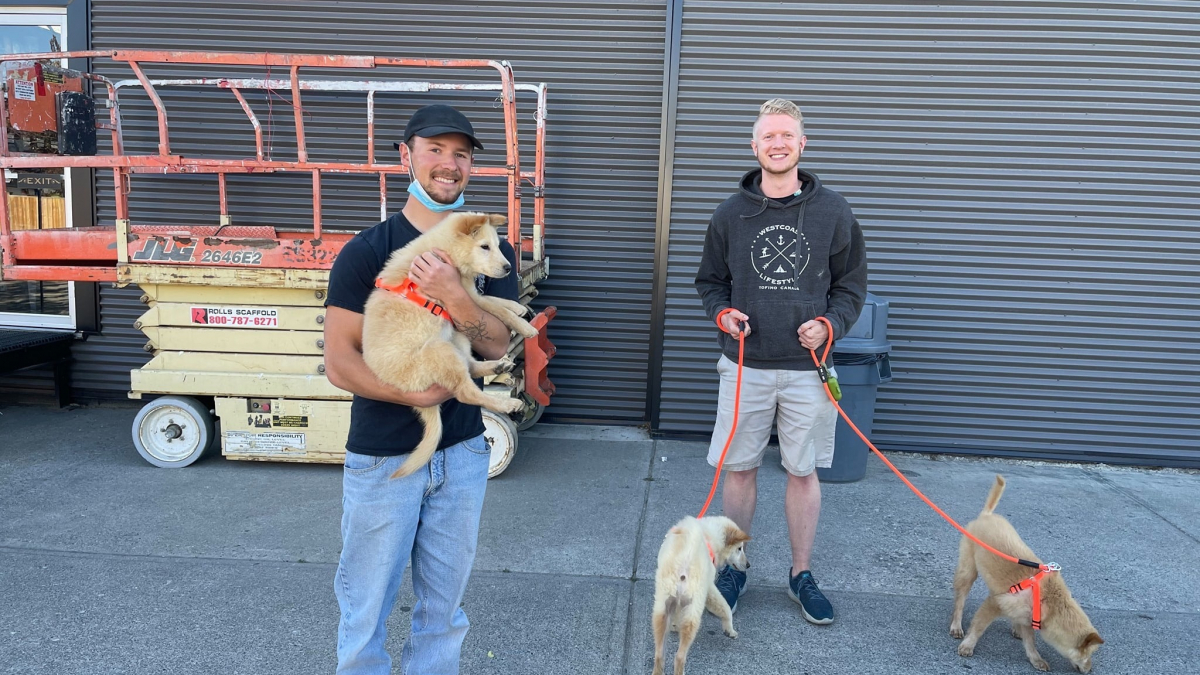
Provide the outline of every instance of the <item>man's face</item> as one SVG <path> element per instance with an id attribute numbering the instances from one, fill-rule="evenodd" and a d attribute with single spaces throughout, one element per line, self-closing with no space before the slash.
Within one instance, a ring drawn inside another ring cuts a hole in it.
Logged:
<path id="1" fill-rule="evenodd" d="M 802 135 L 799 121 L 785 114 L 764 115 L 756 124 L 752 148 L 758 161 L 764 172 L 774 174 L 787 174 L 795 171 L 807 139 Z"/>
<path id="2" fill-rule="evenodd" d="M 466 188 L 473 159 L 473 148 L 468 137 L 458 133 L 450 133 L 427 138 L 413 136 L 407 145 L 401 145 L 401 160 L 409 164 L 414 178 L 436 202 L 446 204 L 453 203 Z"/>

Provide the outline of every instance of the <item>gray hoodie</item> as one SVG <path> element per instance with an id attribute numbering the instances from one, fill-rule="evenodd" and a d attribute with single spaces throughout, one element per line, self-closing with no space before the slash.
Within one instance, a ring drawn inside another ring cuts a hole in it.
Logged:
<path id="1" fill-rule="evenodd" d="M 701 263 L 695 281 L 708 318 L 714 321 L 721 310 L 732 307 L 748 315 L 751 332 L 745 343 L 745 366 L 766 369 L 815 370 L 810 353 L 799 342 L 797 331 L 801 324 L 822 315 L 831 321 L 836 341 L 855 323 L 864 303 L 867 283 L 867 265 L 862 231 L 845 198 L 822 185 L 816 175 L 801 170 L 802 191 L 788 203 L 762 196 L 760 168 L 742 177 L 739 193 L 726 200 L 714 212 L 707 231 Z M 736 361 L 738 353 L 737 339 L 721 331 L 719 339 L 723 354 Z"/>

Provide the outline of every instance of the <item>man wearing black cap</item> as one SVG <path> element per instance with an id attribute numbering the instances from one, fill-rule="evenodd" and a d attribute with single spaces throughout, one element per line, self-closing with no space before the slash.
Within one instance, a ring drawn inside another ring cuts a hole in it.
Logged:
<path id="1" fill-rule="evenodd" d="M 360 233 L 344 246 L 331 271 L 324 333 L 326 375 L 334 385 L 354 394 L 343 478 L 342 549 L 334 587 L 341 611 L 338 638 L 338 674 L 391 673 L 391 659 L 385 648 L 387 620 L 399 591 L 406 562 L 411 560 L 414 595 L 411 631 L 400 658 L 402 673 L 457 674 L 461 646 L 469 624 L 460 606 L 473 562 L 490 457 L 479 407 L 458 403 L 439 385 L 420 393 L 402 392 L 378 381 L 364 363 L 361 348 L 364 305 L 388 256 L 445 218 L 449 212 L 462 205 L 475 150 L 482 148 L 467 117 L 447 105 L 430 105 L 415 111 L 405 129 L 403 142 L 394 144 L 410 173 L 409 196 L 402 210 L 383 222 Z M 439 299 L 480 358 L 497 359 L 506 353 L 510 332 L 497 318 L 479 308 L 461 287 L 458 270 L 432 252 L 415 260 L 409 274 L 422 294 Z M 389 478 L 422 436 L 422 425 L 411 408 L 440 404 L 444 430 L 439 449 L 425 469 L 395 481 Z M 510 277 L 480 281 L 481 293 L 518 300 L 517 261 L 513 247 L 502 238 L 500 246 L 512 265 Z"/>

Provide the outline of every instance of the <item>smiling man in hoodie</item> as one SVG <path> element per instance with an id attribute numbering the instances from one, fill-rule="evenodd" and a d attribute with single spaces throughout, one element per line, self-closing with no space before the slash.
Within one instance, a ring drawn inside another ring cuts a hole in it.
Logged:
<path id="1" fill-rule="evenodd" d="M 718 413 L 707 461 L 716 467 L 733 421 L 739 330 L 745 329 L 745 355 L 737 433 L 726 455 L 723 512 L 749 534 L 757 502 L 757 473 L 776 420 L 783 466 L 788 474 L 784 506 L 793 558 L 787 589 L 807 620 L 816 624 L 832 624 L 835 612 L 813 577 L 809 566 L 822 499 L 816 468 L 832 466 L 837 413 L 825 394 L 809 351 L 842 337 L 857 319 L 866 298 L 867 268 L 862 231 L 845 198 L 821 184 L 816 175 L 797 168 L 806 143 L 801 112 L 793 102 L 776 98 L 763 104 L 754 125 L 751 146 L 761 168 L 744 174 L 737 193 L 718 206 L 708 226 L 701 263 L 695 282 L 709 320 L 719 321 L 722 356 L 717 364 L 721 380 Z M 717 586 L 733 610 L 746 587 L 747 574 L 727 566 L 718 573 Z M 823 316 L 833 325 L 833 336 L 817 318 Z"/>

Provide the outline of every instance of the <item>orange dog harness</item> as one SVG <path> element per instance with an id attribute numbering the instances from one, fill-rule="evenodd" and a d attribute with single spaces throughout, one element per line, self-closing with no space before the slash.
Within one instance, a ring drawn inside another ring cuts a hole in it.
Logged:
<path id="1" fill-rule="evenodd" d="M 387 285 L 380 278 L 376 278 L 375 283 L 376 287 L 402 296 L 427 310 L 434 315 L 451 322 L 454 322 L 446 308 L 423 295 L 417 290 L 414 282 L 410 278 L 406 277 L 400 285 Z"/>
<path id="2" fill-rule="evenodd" d="M 1032 577 L 1010 587 L 1009 592 L 1014 594 L 1031 587 L 1032 603 L 1032 626 L 1036 631 L 1041 629 L 1041 594 L 1040 585 L 1045 575 L 1060 571 L 1061 567 L 1056 563 L 1050 562 Z"/>

